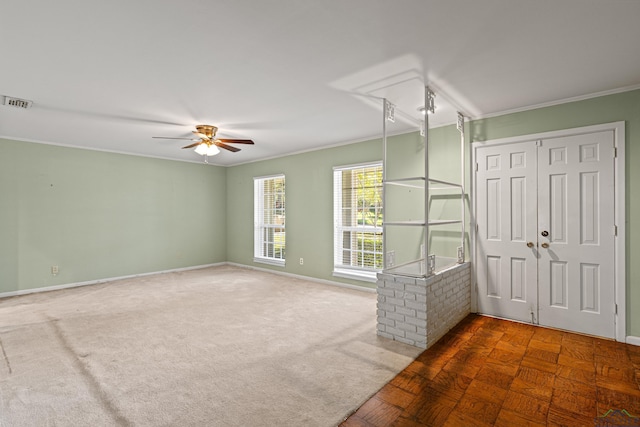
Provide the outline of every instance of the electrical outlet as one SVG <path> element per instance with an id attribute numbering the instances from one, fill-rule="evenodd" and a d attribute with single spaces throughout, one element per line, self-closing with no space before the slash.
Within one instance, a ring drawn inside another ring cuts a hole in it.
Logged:
<path id="1" fill-rule="evenodd" d="M 299 263 L 301 265 L 305 264 L 304 263 L 304 259 L 302 258 L 300 258 Z"/>
<path id="2" fill-rule="evenodd" d="M 51 274 L 55 276 L 56 275 L 57 275 L 59 271 L 59 267 L 56 265 L 52 266 L 51 267 Z"/>

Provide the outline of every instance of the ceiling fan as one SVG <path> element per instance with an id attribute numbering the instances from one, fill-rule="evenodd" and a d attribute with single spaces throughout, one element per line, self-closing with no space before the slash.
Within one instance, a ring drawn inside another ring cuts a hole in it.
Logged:
<path id="1" fill-rule="evenodd" d="M 219 147 L 232 152 L 237 152 L 241 149 L 227 144 L 254 144 L 253 140 L 245 139 L 232 139 L 216 138 L 216 134 L 218 130 L 217 126 L 207 125 L 196 125 L 196 131 L 191 132 L 200 139 L 173 137 L 152 137 L 159 139 L 171 139 L 197 141 L 181 148 L 186 149 L 196 147 L 195 152 L 202 155 L 211 156 L 218 154 L 220 152 Z"/>

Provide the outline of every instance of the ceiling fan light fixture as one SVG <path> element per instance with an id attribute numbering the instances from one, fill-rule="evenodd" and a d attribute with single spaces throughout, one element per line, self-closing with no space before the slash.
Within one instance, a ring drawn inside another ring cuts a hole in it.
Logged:
<path id="1" fill-rule="evenodd" d="M 220 152 L 219 148 L 214 145 L 208 145 L 204 143 L 197 146 L 194 151 L 199 154 L 202 155 L 212 156 L 216 155 Z"/>
<path id="2" fill-rule="evenodd" d="M 207 150 L 208 148 L 206 144 L 199 144 L 195 149 L 194 151 L 199 154 L 202 155 L 203 155 L 207 154 Z"/>
<path id="3" fill-rule="evenodd" d="M 207 149 L 206 154 L 208 156 L 212 156 L 216 155 L 221 152 L 220 151 L 218 147 L 214 145 L 210 145 Z"/>

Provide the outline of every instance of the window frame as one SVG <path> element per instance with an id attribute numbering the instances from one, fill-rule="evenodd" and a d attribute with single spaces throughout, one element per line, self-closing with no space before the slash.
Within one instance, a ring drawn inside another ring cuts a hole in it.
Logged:
<path id="1" fill-rule="evenodd" d="M 284 173 L 266 176 L 254 177 L 254 251 L 253 262 L 285 267 L 286 262 L 286 181 Z M 274 181 L 279 179 L 283 179 L 283 188 L 282 193 L 278 193 L 274 191 L 271 195 L 273 199 L 271 207 L 265 207 L 265 184 L 270 181 Z M 282 246 L 280 250 L 281 257 L 276 256 L 276 248 L 275 233 L 282 233 Z M 272 230 L 274 240 L 270 241 L 264 238 L 266 230 Z M 276 208 L 275 204 L 278 194 L 281 194 L 283 206 Z M 278 216 L 277 211 L 282 211 L 282 224 L 276 223 L 275 218 Z M 272 222 L 267 222 L 265 214 L 267 210 L 271 210 Z M 269 245 L 273 245 L 272 252 L 273 256 L 269 256 L 269 250 L 267 249 Z"/>
<path id="2" fill-rule="evenodd" d="M 371 162 L 338 166 L 333 167 L 333 194 L 334 222 L 333 229 L 334 235 L 333 248 L 334 252 L 333 261 L 333 276 L 375 283 L 377 280 L 377 274 L 382 271 L 383 265 L 379 268 L 353 265 L 348 265 L 343 262 L 344 253 L 344 233 L 371 233 L 380 234 L 380 243 L 379 250 L 373 251 L 374 257 L 378 256 L 383 257 L 384 255 L 382 244 L 383 226 L 382 222 L 375 225 L 357 225 L 345 226 L 343 223 L 344 200 L 343 195 L 343 185 L 344 172 L 370 168 L 379 168 L 381 175 L 383 165 L 382 161 Z M 375 211 L 377 216 L 378 211 L 384 219 L 384 213 L 382 210 L 382 200 L 384 188 L 382 181 L 382 175 L 380 176 L 379 188 L 381 197 L 379 210 Z M 351 190 L 355 190 L 354 186 L 350 186 Z M 352 206 L 357 211 L 357 207 Z M 362 250 L 363 255 L 366 251 Z"/>

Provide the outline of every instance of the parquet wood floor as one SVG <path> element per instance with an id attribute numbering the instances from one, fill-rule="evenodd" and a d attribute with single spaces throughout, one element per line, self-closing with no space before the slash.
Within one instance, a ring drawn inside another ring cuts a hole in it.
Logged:
<path id="1" fill-rule="evenodd" d="M 421 355 L 342 423 L 340 427 L 437 426 L 592 426 L 619 424 L 640 425 L 640 404 L 640 347 L 608 340 L 470 314 L 437 343 Z"/>

